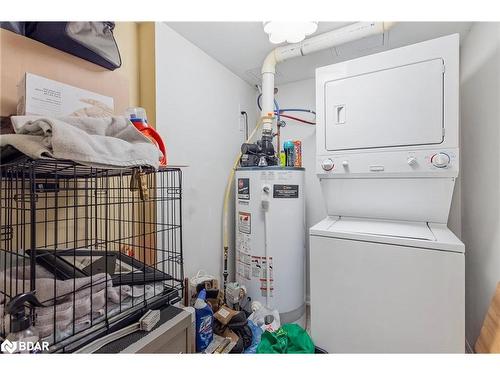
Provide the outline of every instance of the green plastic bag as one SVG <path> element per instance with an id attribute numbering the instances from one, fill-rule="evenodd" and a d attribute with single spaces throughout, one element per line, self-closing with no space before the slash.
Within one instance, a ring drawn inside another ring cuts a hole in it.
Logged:
<path id="1" fill-rule="evenodd" d="M 285 324 L 276 331 L 272 332 L 267 331 L 262 334 L 260 343 L 257 349 L 257 353 L 264 354 L 312 354 L 316 351 L 313 343 L 307 332 L 297 324 Z"/>

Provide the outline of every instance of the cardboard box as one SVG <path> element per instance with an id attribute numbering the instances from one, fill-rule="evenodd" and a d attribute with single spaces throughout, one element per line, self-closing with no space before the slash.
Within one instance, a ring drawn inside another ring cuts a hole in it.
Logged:
<path id="1" fill-rule="evenodd" d="M 221 336 L 214 334 L 212 342 L 209 345 L 202 353 L 213 354 L 213 353 L 220 354 L 226 354 L 231 351 L 238 341 L 238 336 L 231 331 L 227 330 L 226 329 L 225 336 Z M 228 338 L 229 342 L 224 340 Z"/>
<path id="2" fill-rule="evenodd" d="M 70 116 L 91 117 L 101 117 L 112 116 L 114 113 L 114 103 L 113 98 L 82 89 L 46 78 L 30 73 L 26 73 L 18 86 L 18 94 L 17 115 L 38 115 L 54 117 Z"/>
<path id="3" fill-rule="evenodd" d="M 237 311 L 233 310 L 226 306 L 221 306 L 214 314 L 214 318 L 216 319 L 224 325 L 226 325 L 230 322 L 233 317 L 239 313 L 239 311 Z"/>

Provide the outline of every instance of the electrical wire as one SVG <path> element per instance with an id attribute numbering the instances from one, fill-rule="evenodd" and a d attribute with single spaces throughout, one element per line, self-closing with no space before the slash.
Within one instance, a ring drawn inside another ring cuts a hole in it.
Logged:
<path id="1" fill-rule="evenodd" d="M 285 109 L 280 109 L 280 111 L 281 113 L 286 112 L 302 112 L 311 113 L 315 115 L 316 115 L 316 112 L 312 110 L 307 109 L 291 108 L 287 108 Z"/>
<path id="2" fill-rule="evenodd" d="M 303 119 L 288 115 L 282 114 L 280 115 L 283 117 L 288 118 L 292 120 L 293 120 L 307 124 L 314 125 L 316 125 L 316 122 L 314 122 L 308 121 Z"/>
<path id="3" fill-rule="evenodd" d="M 293 108 L 280 109 L 278 103 L 276 99 L 274 99 L 275 110 L 274 113 L 277 117 L 278 120 L 282 117 L 288 118 L 297 121 L 308 124 L 315 125 L 317 123 L 289 115 L 285 115 L 284 113 L 289 112 L 300 112 L 311 113 L 315 115 L 316 115 L 316 112 L 312 110 L 307 109 Z M 260 95 L 257 98 L 257 105 L 260 110 L 262 110 L 262 107 L 260 101 L 262 94 L 258 94 Z"/>
<path id="4" fill-rule="evenodd" d="M 311 113 L 315 115 L 316 115 L 316 112 L 312 110 L 308 109 L 296 108 L 287 108 L 283 109 L 279 108 L 279 105 L 276 99 L 274 99 L 275 108 L 275 112 L 281 112 L 279 113 L 288 112 L 302 112 Z M 258 94 L 260 95 L 257 98 L 257 105 L 260 110 L 262 110 L 262 109 L 260 101 L 262 96 L 262 94 Z"/>

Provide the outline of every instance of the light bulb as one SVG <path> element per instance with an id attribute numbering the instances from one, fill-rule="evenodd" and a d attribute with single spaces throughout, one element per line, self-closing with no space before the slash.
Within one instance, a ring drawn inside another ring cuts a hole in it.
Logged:
<path id="1" fill-rule="evenodd" d="M 318 26 L 318 22 L 290 22 L 268 21 L 264 23 L 264 30 L 269 36 L 270 43 L 277 44 L 285 42 L 292 43 L 297 43 L 304 40 L 307 35 L 310 35 L 316 31 Z"/>

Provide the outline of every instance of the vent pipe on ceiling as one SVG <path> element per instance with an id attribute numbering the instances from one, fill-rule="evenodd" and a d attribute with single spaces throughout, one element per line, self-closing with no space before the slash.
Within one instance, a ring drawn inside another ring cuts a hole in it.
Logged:
<path id="1" fill-rule="evenodd" d="M 383 33 L 388 30 L 393 26 L 394 22 L 359 22 L 306 39 L 301 42 L 278 47 L 269 53 L 265 59 L 261 70 L 262 78 L 262 106 L 261 117 L 268 116 L 274 112 L 274 88 L 275 68 L 278 63 L 299 56 L 304 56 L 322 50 L 364 38 L 370 36 Z M 271 133 L 272 129 L 272 120 L 268 118 L 264 120 L 262 133 Z"/>

